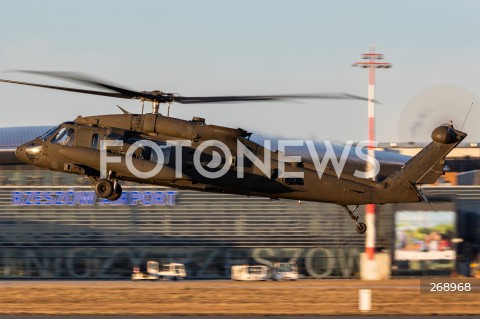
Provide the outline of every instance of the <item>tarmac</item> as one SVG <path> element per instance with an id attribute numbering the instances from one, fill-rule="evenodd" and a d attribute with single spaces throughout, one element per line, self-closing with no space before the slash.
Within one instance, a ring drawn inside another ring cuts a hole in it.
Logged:
<path id="1" fill-rule="evenodd" d="M 60 281 L 6 280 L 0 281 L 0 319 L 27 316 L 31 319 L 51 318 L 52 315 L 73 319 L 121 318 L 126 317 L 130 319 L 150 317 L 173 318 L 180 315 L 184 318 L 198 318 L 233 319 L 248 316 L 252 318 L 321 318 L 332 315 L 336 318 L 360 318 L 373 315 L 395 317 L 417 316 L 421 318 L 433 315 L 437 318 L 455 315 L 480 317 L 480 294 L 476 291 L 465 293 L 425 293 L 420 290 L 420 279 L 404 279 L 380 281 L 340 280 L 307 280 L 288 282 L 240 282 L 225 280 L 194 280 L 143 282 L 121 281 Z M 359 289 L 367 289 L 371 291 L 371 310 L 367 312 L 359 312 Z"/>
<path id="2" fill-rule="evenodd" d="M 75 316 L 67 315 L 65 316 L 54 316 L 64 319 L 111 319 L 115 318 L 122 319 L 151 319 L 155 318 L 164 319 L 241 319 L 246 317 L 239 315 L 215 316 L 164 316 L 160 315 L 154 316 L 97 316 Z M 263 316 L 249 316 L 248 319 L 321 319 L 325 318 L 346 319 L 365 319 L 372 318 L 372 315 L 348 316 L 321 316 L 323 315 L 315 316 L 276 316 L 267 315 Z M 24 316 L 10 315 L 0 315 L 0 319 L 52 319 L 52 316 L 38 315 L 28 315 Z M 475 315 L 470 316 L 435 316 L 436 319 L 456 319 L 479 318 Z M 389 319 L 401 319 L 409 316 L 388 316 Z M 417 319 L 427 319 L 434 316 L 411 316 Z"/>

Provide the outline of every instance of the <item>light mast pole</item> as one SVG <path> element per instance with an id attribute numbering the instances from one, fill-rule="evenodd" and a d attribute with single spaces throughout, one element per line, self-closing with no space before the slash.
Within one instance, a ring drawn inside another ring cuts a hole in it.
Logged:
<path id="1" fill-rule="evenodd" d="M 368 140 L 369 138 L 368 153 L 369 157 L 374 158 L 375 124 L 375 106 L 374 102 L 375 88 L 375 70 L 379 68 L 391 68 L 393 64 L 386 62 L 378 62 L 383 59 L 383 54 L 375 53 L 375 45 L 371 45 L 369 53 L 362 54 L 361 58 L 368 61 L 355 62 L 351 65 L 355 67 L 368 68 L 369 73 L 368 96 Z M 375 257 L 375 239 L 376 235 L 375 230 L 375 211 L 376 206 L 373 204 L 366 204 L 366 214 L 365 219 L 367 228 L 366 235 L 365 252 L 369 261 L 374 261 Z M 373 173 L 373 169 L 367 163 L 367 170 L 370 175 L 369 178 L 374 178 Z"/>

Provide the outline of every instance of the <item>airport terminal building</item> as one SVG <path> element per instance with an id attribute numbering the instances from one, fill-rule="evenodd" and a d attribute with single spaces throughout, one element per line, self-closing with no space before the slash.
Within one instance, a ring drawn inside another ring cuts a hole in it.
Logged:
<path id="1" fill-rule="evenodd" d="M 238 264 L 271 264 L 276 261 L 294 261 L 299 265 L 301 276 L 317 278 L 344 278 L 359 277 L 359 254 L 364 251 L 365 237 L 355 232 L 354 225 L 342 207 L 330 204 L 261 198 L 222 194 L 204 193 L 125 183 L 124 192 L 118 201 L 110 202 L 97 198 L 86 177 L 53 172 L 18 163 L 13 154 L 14 147 L 41 134 L 49 127 L 0 128 L 0 278 L 89 279 L 128 279 L 134 266 L 145 267 L 147 260 L 155 260 L 161 263 L 178 262 L 185 264 L 188 278 L 230 278 L 230 266 Z M 379 205 L 376 224 L 377 250 L 391 254 L 393 274 L 430 274 L 436 271 L 450 271 L 468 261 L 478 252 L 480 245 L 480 188 L 476 186 L 441 186 L 425 188 L 425 192 L 431 197 L 441 200 L 429 206 L 424 204 Z M 421 215 L 424 221 L 434 216 L 441 219 L 437 224 L 412 231 L 409 227 L 415 224 L 415 217 Z M 462 238 L 464 242 L 453 247 L 452 237 Z M 426 240 L 418 240 L 419 233 L 423 234 Z"/>

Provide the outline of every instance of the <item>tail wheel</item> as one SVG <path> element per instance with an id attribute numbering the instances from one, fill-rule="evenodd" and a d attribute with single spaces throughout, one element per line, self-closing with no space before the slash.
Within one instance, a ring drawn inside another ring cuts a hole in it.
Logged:
<path id="1" fill-rule="evenodd" d="M 98 197 L 103 198 L 107 198 L 111 197 L 114 193 L 114 186 L 112 182 L 106 179 L 100 179 L 95 185 L 95 191 Z"/>
<path id="2" fill-rule="evenodd" d="M 366 224 L 362 222 L 359 222 L 356 227 L 356 229 L 357 233 L 361 233 L 362 234 L 366 232 L 367 228 Z"/>
<path id="3" fill-rule="evenodd" d="M 358 222 L 359 216 L 354 215 L 354 213 L 359 206 L 360 205 L 356 205 L 352 211 L 348 206 L 344 205 L 342 206 L 349 215 L 352 220 L 356 223 L 356 232 L 362 234 L 366 232 L 367 228 L 366 224 L 362 222 Z"/>
<path id="4" fill-rule="evenodd" d="M 114 189 L 113 194 L 109 197 L 107 198 L 111 201 L 114 201 L 120 198 L 122 194 L 122 188 L 121 186 L 117 181 L 114 185 Z"/>

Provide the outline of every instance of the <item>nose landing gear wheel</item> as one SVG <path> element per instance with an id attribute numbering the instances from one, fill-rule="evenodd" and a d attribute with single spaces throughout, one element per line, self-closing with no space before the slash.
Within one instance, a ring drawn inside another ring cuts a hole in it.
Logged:
<path id="1" fill-rule="evenodd" d="M 113 183 L 109 180 L 105 179 L 100 179 L 95 183 L 94 188 L 96 193 L 98 197 L 103 198 L 108 198 L 113 195 L 114 191 L 114 187 Z"/>

